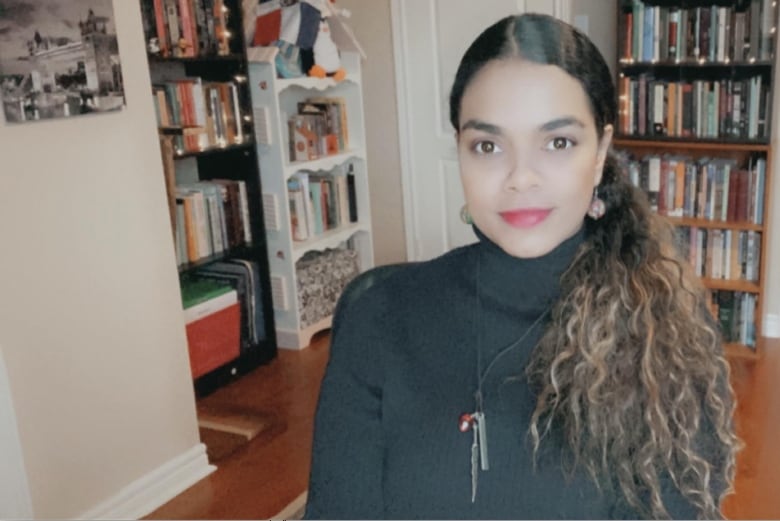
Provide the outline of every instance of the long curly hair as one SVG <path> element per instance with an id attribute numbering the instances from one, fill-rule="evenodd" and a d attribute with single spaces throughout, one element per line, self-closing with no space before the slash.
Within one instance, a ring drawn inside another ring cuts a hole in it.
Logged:
<path id="1" fill-rule="evenodd" d="M 572 471 L 582 464 L 599 486 L 617 487 L 630 505 L 643 515 L 669 517 L 662 492 L 673 486 L 707 518 L 718 518 L 720 500 L 732 490 L 739 439 L 734 434 L 733 417 L 735 404 L 729 382 L 729 366 L 723 353 L 719 328 L 707 310 L 705 291 L 676 248 L 672 228 L 650 210 L 645 196 L 633 186 L 612 155 L 606 161 L 598 192 L 607 205 L 607 214 L 598 221 L 585 218 L 586 239 L 561 280 L 561 297 L 554 307 L 548 327 L 532 356 L 526 372 L 539 397 L 529 432 L 536 455 L 547 431 L 562 432 L 572 458 L 565 467 Z M 458 132 L 462 96 L 477 73 L 492 60 L 518 58 L 560 67 L 581 84 L 589 102 L 599 136 L 616 120 L 617 100 L 610 70 L 592 42 L 575 28 L 547 15 L 530 14 L 506 17 L 485 30 L 468 48 L 459 66 L 450 96 L 450 121 Z"/>
<path id="2" fill-rule="evenodd" d="M 571 470 L 581 463 L 599 484 L 601 476 L 609 476 L 631 505 L 644 515 L 669 518 L 661 493 L 663 480 L 670 481 L 698 510 L 701 517 L 708 519 L 720 518 L 719 503 L 731 491 L 735 472 L 735 455 L 740 446 L 733 427 L 734 402 L 729 385 L 729 365 L 724 356 L 719 329 L 707 310 L 704 290 L 675 246 L 672 229 L 649 209 L 646 198 L 628 182 L 612 157 L 608 158 L 599 192 L 608 207 L 607 215 L 597 221 L 586 219 L 586 240 L 561 279 L 561 297 L 552 309 L 549 326 L 533 353 L 526 372 L 539 394 L 530 429 L 535 452 L 552 425 L 562 430 L 573 455 Z"/>

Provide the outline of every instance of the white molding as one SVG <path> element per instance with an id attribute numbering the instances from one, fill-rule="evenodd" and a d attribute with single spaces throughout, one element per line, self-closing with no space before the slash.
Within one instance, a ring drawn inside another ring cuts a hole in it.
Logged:
<path id="1" fill-rule="evenodd" d="M 306 505 L 308 494 L 308 489 L 302 493 L 275 515 L 270 517 L 273 520 L 300 519 L 291 517 L 299 512 Z"/>
<path id="2" fill-rule="evenodd" d="M 396 87 L 401 177 L 404 213 L 404 226 L 406 238 L 407 260 L 413 261 L 418 259 L 420 250 L 417 239 L 418 235 L 412 180 L 413 176 L 411 132 L 412 119 L 410 115 L 410 101 L 407 94 L 411 92 L 408 73 L 405 68 L 408 51 L 406 44 L 404 18 L 404 0 L 391 0 L 391 19 L 395 68 Z"/>
<path id="3" fill-rule="evenodd" d="M 139 519 L 149 514 L 216 470 L 216 467 L 208 463 L 205 444 L 200 443 L 120 490 L 117 494 L 97 505 L 81 515 L 76 519 Z"/>
<path id="4" fill-rule="evenodd" d="M 770 338 L 780 338 L 780 314 L 775 314 L 767 313 L 764 318 L 763 331 L 763 336 Z"/>
<path id="5" fill-rule="evenodd" d="M 13 402 L 5 364 L 0 348 L 0 462 L 0 519 L 33 519 L 33 512 L 31 498 Z"/>
<path id="6" fill-rule="evenodd" d="M 563 21 L 572 24 L 571 9 L 571 0 L 554 0 L 554 13 L 556 17 Z"/>

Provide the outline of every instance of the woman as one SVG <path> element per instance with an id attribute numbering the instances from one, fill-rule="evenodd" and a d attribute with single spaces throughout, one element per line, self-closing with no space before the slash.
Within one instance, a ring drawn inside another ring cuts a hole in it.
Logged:
<path id="1" fill-rule="evenodd" d="M 449 101 L 467 207 L 479 241 L 428 262 L 407 266 L 350 302 L 342 301 L 335 320 L 331 351 L 317 411 L 307 518 L 554 518 L 719 517 L 719 499 L 731 489 L 737 443 L 732 424 L 733 402 L 717 327 L 707 312 L 702 289 L 674 248 L 671 231 L 649 210 L 644 196 L 632 187 L 609 153 L 616 111 L 614 87 L 608 67 L 594 45 L 577 30 L 548 16 L 530 14 L 504 18 L 483 32 L 463 55 Z"/>

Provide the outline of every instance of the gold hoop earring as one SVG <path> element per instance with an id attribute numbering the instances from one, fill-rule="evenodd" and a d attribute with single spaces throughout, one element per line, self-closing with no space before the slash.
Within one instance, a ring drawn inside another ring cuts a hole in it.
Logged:
<path id="1" fill-rule="evenodd" d="M 472 225 L 473 221 L 471 216 L 468 210 L 468 206 L 465 204 L 461 207 L 460 214 L 460 218 L 463 223 L 467 225 Z"/>

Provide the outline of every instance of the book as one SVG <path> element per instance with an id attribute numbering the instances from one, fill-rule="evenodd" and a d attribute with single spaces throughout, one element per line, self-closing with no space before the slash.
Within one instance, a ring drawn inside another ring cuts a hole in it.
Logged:
<path id="1" fill-rule="evenodd" d="M 183 309 L 187 310 L 197 305 L 229 293 L 234 290 L 229 284 L 222 284 L 211 279 L 207 279 L 191 277 L 186 277 L 182 279 L 180 287 Z"/>

